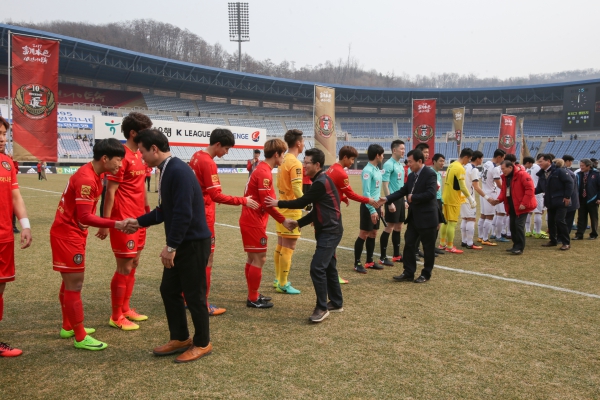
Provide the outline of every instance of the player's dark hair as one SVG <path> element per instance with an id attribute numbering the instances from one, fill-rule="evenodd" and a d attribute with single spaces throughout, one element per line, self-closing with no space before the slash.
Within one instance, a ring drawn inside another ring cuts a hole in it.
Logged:
<path id="1" fill-rule="evenodd" d="M 547 153 L 545 154 L 551 158 L 551 160 L 553 160 L 557 157 L 552 153 Z"/>
<path id="2" fill-rule="evenodd" d="M 137 144 L 141 143 L 145 149 L 149 151 L 154 144 L 157 148 L 157 149 L 164 153 L 170 151 L 169 143 L 167 138 L 162 132 L 157 129 L 144 129 L 138 133 L 134 139 L 134 142 Z"/>
<path id="3" fill-rule="evenodd" d="M 552 154 L 546 153 L 547 154 L 542 154 L 541 158 L 545 160 L 545 161 L 549 161 L 551 162 L 554 158 Z"/>
<path id="4" fill-rule="evenodd" d="M 414 148 L 420 150 L 421 152 L 425 149 L 429 149 L 429 145 L 426 143 L 420 143 Z"/>
<path id="5" fill-rule="evenodd" d="M 515 154 L 506 154 L 505 156 L 505 160 L 508 160 L 514 163 L 517 161 L 516 156 Z"/>
<path id="6" fill-rule="evenodd" d="M 421 150 L 417 148 L 418 149 L 414 149 L 408 152 L 407 157 L 407 158 L 411 156 L 412 156 L 414 161 L 418 161 L 421 160 L 424 164 L 425 160 L 424 155 L 422 151 Z"/>
<path id="7" fill-rule="evenodd" d="M 535 163 L 535 159 L 533 157 L 527 156 L 528 157 L 524 157 L 523 162 L 524 164 L 529 163 L 535 164 L 533 163 Z"/>
<path id="8" fill-rule="evenodd" d="M 297 142 L 301 141 L 303 137 L 303 133 L 301 130 L 295 129 L 291 129 L 286 132 L 284 136 L 284 140 L 287 144 L 288 148 L 291 148 L 295 146 Z"/>
<path id="9" fill-rule="evenodd" d="M 466 156 L 471 157 L 473 154 L 473 150 L 469 148 L 464 148 L 463 150 L 462 148 L 459 158 L 468 157 Z"/>
<path id="10" fill-rule="evenodd" d="M 391 144 L 391 150 L 393 153 L 394 149 L 395 149 L 399 147 L 400 145 L 405 144 L 404 141 L 400 140 L 393 140 Z"/>
<path id="11" fill-rule="evenodd" d="M 117 140 L 118 139 L 111 138 L 102 140 L 97 140 L 93 148 L 93 159 L 98 162 L 103 156 L 107 156 L 110 160 L 114 157 L 119 157 L 123 158 L 125 155 L 125 149 L 122 143 Z"/>
<path id="12" fill-rule="evenodd" d="M 502 164 L 506 167 L 509 167 L 514 169 L 514 165 L 512 161 L 508 160 L 505 159 L 501 164 Z"/>
<path id="13" fill-rule="evenodd" d="M 256 154 L 260 154 L 260 150 L 259 149 L 255 149 L 253 153 Z"/>
<path id="14" fill-rule="evenodd" d="M 565 161 L 572 161 L 570 162 L 574 161 L 574 157 L 570 155 L 563 155 L 562 159 Z"/>
<path id="15" fill-rule="evenodd" d="M 320 168 L 323 168 L 325 161 L 325 157 L 324 153 L 320 149 L 314 148 L 310 149 L 305 152 L 305 157 L 307 156 L 311 156 L 311 161 L 314 163 L 319 163 Z"/>
<path id="16" fill-rule="evenodd" d="M 440 153 L 436 153 L 436 155 L 435 153 L 432 159 L 435 163 L 436 162 L 441 158 L 443 158 L 445 161 L 445 157 L 444 155 Z M 410 155 L 410 152 L 409 153 Z"/>
<path id="17" fill-rule="evenodd" d="M 536 157 L 536 160 L 539 160 L 541 157 L 542 159 L 543 153 L 538 153 Z"/>
<path id="18" fill-rule="evenodd" d="M 503 150 L 501 149 L 497 149 L 494 151 L 493 158 L 495 158 L 501 156 L 505 156 L 506 154 L 507 153 Z"/>
<path id="19" fill-rule="evenodd" d="M 283 140 L 279 139 L 272 139 L 266 141 L 264 147 L 264 157 L 267 159 L 272 158 L 276 153 L 280 155 L 284 153 L 287 149 L 287 145 Z"/>
<path id="20" fill-rule="evenodd" d="M 373 161 L 376 157 L 383 154 L 385 150 L 384 151 L 383 147 L 378 144 L 371 144 L 368 148 L 367 153 L 369 161 Z"/>
<path id="21" fill-rule="evenodd" d="M 338 154 L 339 160 L 342 160 L 345 156 L 349 159 L 358 157 L 358 152 L 354 147 L 346 145 L 341 147 Z"/>
<path id="22" fill-rule="evenodd" d="M 10 127 L 10 125 L 8 121 L 4 118 L 1 115 L 0 117 L 0 125 L 3 125 L 6 129 L 8 131 Z"/>
<path id="23" fill-rule="evenodd" d="M 138 112 L 131 112 L 126 116 L 122 119 L 121 129 L 126 139 L 129 139 L 131 129 L 132 130 L 138 133 L 142 130 L 152 127 L 152 122 L 150 118 L 146 115 Z"/>
<path id="24" fill-rule="evenodd" d="M 481 151 L 477 150 L 475 150 L 472 155 L 471 158 L 472 163 L 478 159 L 483 158 L 483 153 Z"/>
<path id="25" fill-rule="evenodd" d="M 232 132 L 228 129 L 220 128 L 215 128 L 211 133 L 210 141 L 210 145 L 213 145 L 219 143 L 224 147 L 233 147 L 235 144 L 235 139 Z"/>

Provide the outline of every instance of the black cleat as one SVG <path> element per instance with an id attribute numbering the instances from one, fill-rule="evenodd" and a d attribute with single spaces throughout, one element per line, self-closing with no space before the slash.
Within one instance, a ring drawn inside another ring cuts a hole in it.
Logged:
<path id="1" fill-rule="evenodd" d="M 359 273 L 364 274 L 368 273 L 367 272 L 367 271 L 362 264 L 362 263 L 359 262 L 354 265 L 354 270 Z"/>
<path id="2" fill-rule="evenodd" d="M 266 302 L 270 302 L 272 299 L 272 297 L 267 296 L 263 296 L 263 295 L 259 293 L 259 299 L 261 299 L 265 301 Z"/>
<path id="3" fill-rule="evenodd" d="M 256 301 L 252 301 L 248 299 L 247 300 L 247 307 L 254 308 L 269 308 L 273 307 L 273 303 L 264 300 L 259 297 Z"/>
<path id="4" fill-rule="evenodd" d="M 387 258 L 383 259 L 385 260 L 380 259 L 378 263 L 384 266 L 388 266 L 389 267 L 394 266 L 394 263 L 390 260 Z"/>

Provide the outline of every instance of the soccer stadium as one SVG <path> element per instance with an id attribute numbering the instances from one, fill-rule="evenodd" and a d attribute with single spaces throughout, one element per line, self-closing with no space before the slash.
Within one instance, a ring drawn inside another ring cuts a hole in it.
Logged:
<path id="1" fill-rule="evenodd" d="M 304 228 L 294 256 L 290 277 L 302 295 L 284 296 L 271 288 L 276 222 L 268 221 L 269 246 L 260 292 L 274 298 L 271 310 L 252 310 L 245 307 L 246 286 L 242 272 L 245 256 L 239 231 L 240 207 L 217 206 L 215 256 L 211 299 L 228 310 L 226 314 L 209 317 L 213 355 L 188 365 L 174 365 L 171 359 L 152 356 L 152 348 L 165 341 L 168 331 L 159 289 L 162 267 L 156 259 L 165 243 L 163 227 L 149 228 L 132 302 L 149 317 L 136 332 L 121 332 L 110 327 L 110 279 L 115 263 L 107 242 L 96 239 L 91 228 L 86 247 L 87 271 L 83 294 L 87 326 L 96 328 L 95 336 L 110 344 L 103 352 L 81 352 L 57 334 L 60 330 L 59 275 L 52 271 L 49 232 L 58 202 L 71 174 L 92 159 L 99 117 L 123 118 L 133 111 L 147 115 L 153 121 L 247 128 L 266 132 L 266 139 L 282 138 L 290 128 L 304 131 L 305 149 L 315 148 L 313 107 L 315 82 L 297 81 L 191 64 L 19 26 L 0 24 L 0 115 L 10 120 L 8 93 L 9 33 L 60 40 L 59 79 L 57 99 L 58 161 L 47 164 L 48 181 L 37 180 L 36 162 L 20 162 L 19 186 L 31 220 L 33 240 L 32 248 L 20 250 L 15 236 L 16 281 L 7 285 L 0 339 L 12 342 L 25 351 L 21 357 L 0 359 L 0 398 L 315 398 L 600 398 L 599 274 L 597 241 L 580 241 L 567 253 L 539 247 L 544 241 L 528 236 L 526 257 L 516 259 L 505 252 L 507 244 L 458 255 L 436 255 L 433 279 L 424 286 L 394 282 L 391 277 L 402 272 L 401 264 L 363 275 L 353 272 L 353 250 L 359 223 L 359 204 L 341 205 L 345 231 L 337 252 L 337 269 L 350 283 L 343 286 L 345 313 L 333 315 L 322 324 L 309 324 L 306 317 L 315 304 L 309 269 L 315 243 L 312 229 Z M 361 194 L 360 169 L 366 165 L 368 146 L 381 144 L 388 160 L 392 140 L 401 139 L 412 150 L 412 99 L 438 99 L 435 120 L 435 153 L 445 154 L 447 165 L 458 158 L 456 142 L 448 139 L 453 133 L 452 108 L 465 107 L 462 147 L 481 151 L 485 161 L 492 159 L 498 144 L 500 115 L 508 114 L 523 118 L 523 140 L 518 139 L 516 153 L 540 154 L 571 155 L 577 168 L 580 160 L 600 158 L 600 79 L 541 85 L 458 89 L 407 89 L 326 85 L 335 89 L 335 129 L 338 149 L 349 144 L 360 154 L 348 173 L 354 190 Z M 248 176 L 246 165 L 254 149 L 233 147 L 225 157 L 215 159 L 224 193 L 242 197 Z M 172 145 L 171 154 L 188 163 L 201 145 Z M 151 209 L 159 203 L 154 175 L 147 196 Z M 9 140 L 6 153 L 14 153 Z"/>

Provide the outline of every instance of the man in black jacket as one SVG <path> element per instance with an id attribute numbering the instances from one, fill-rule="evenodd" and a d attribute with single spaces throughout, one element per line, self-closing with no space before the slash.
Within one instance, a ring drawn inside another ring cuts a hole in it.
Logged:
<path id="1" fill-rule="evenodd" d="M 589 159 L 582 159 L 580 162 L 580 172 L 577 173 L 577 181 L 579 185 L 579 194 L 580 206 L 578 212 L 577 231 L 573 240 L 582 240 L 587 226 L 588 216 L 589 215 L 591 230 L 589 240 L 595 240 L 598 236 L 597 230 L 598 224 L 598 209 L 600 202 L 598 196 L 600 192 L 600 173 L 593 169 L 593 162 Z"/>
<path id="2" fill-rule="evenodd" d="M 329 316 L 329 312 L 343 312 L 343 299 L 336 266 L 337 262 L 335 251 L 341 240 L 343 233 L 342 218 L 340 210 L 340 198 L 334 182 L 322 169 L 325 162 L 325 155 L 321 150 L 314 148 L 305 152 L 305 157 L 303 162 L 304 174 L 310 177 L 312 181 L 310 188 L 302 197 L 294 200 L 280 201 L 270 198 L 266 198 L 266 204 L 272 207 L 276 207 L 292 209 L 304 209 L 309 203 L 313 205 L 312 211 L 293 224 L 302 227 L 312 223 L 315 229 L 316 249 L 310 267 L 310 273 L 317 297 L 317 301 L 315 309 L 309 320 L 316 323 L 322 321 Z"/>
<path id="3" fill-rule="evenodd" d="M 166 313 L 170 334 L 170 342 L 153 350 L 154 354 L 160 356 L 183 352 L 174 361 L 178 363 L 193 361 L 211 353 L 212 349 L 209 332 L 209 318 L 206 300 L 206 275 L 205 270 L 210 252 L 211 233 L 206 222 L 203 196 L 198 182 L 191 168 L 184 162 L 177 158 L 171 156 L 168 140 L 163 133 L 155 129 L 147 129 L 139 132 L 135 139 L 143 159 L 149 167 L 157 167 L 161 172 L 159 184 L 159 205 L 151 212 L 137 218 L 128 220 L 131 229 L 165 223 L 166 244 L 160 255 L 164 270 L 160 289 Z M 189 335 L 184 297 L 196 331 L 192 341 Z"/>
<path id="4" fill-rule="evenodd" d="M 392 277 L 397 281 L 413 281 L 418 284 L 430 280 L 435 258 L 435 243 L 440 220 L 439 216 L 440 212 L 436 199 L 437 187 L 437 174 L 430 168 L 424 166 L 425 159 L 423 154 L 420 150 L 416 149 L 409 152 L 407 156 L 409 168 L 413 171 L 409 176 L 406 184 L 398 191 L 386 197 L 381 198 L 381 202 L 392 202 L 400 198 L 405 197 L 409 205 L 408 215 L 406 221 L 408 225 L 405 234 L 405 245 L 403 253 L 404 270 L 401 275 Z M 416 268 L 416 240 L 418 236 L 423 244 L 424 262 L 424 267 L 419 277 L 414 279 Z"/>

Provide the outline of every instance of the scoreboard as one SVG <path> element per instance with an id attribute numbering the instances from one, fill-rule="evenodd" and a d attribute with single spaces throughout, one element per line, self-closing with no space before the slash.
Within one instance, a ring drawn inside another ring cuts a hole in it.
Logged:
<path id="1" fill-rule="evenodd" d="M 564 92 L 563 115 L 564 113 L 563 131 L 575 131 L 600 130 L 600 85 L 582 85 L 565 88 Z"/>

